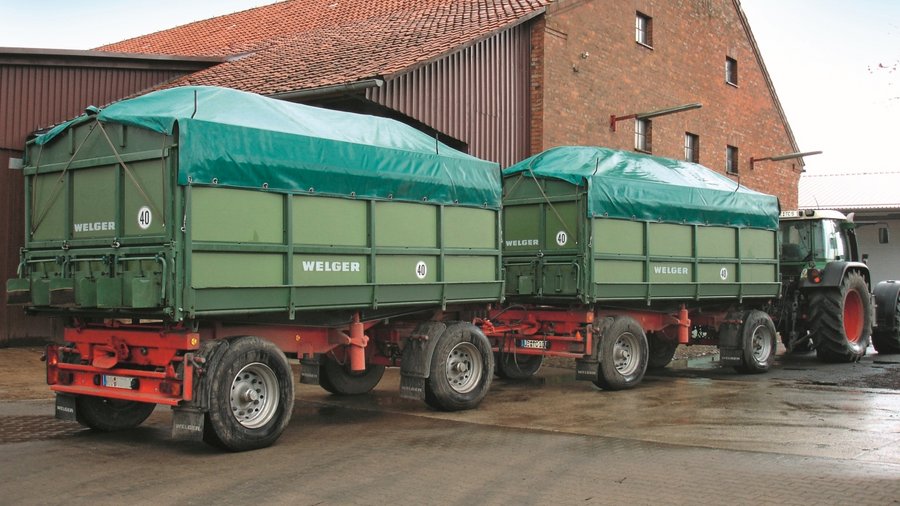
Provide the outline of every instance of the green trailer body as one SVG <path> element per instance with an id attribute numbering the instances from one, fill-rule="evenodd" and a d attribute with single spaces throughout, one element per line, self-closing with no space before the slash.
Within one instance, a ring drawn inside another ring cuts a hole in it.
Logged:
<path id="1" fill-rule="evenodd" d="M 503 248 L 507 282 L 506 294 L 510 301 L 575 305 L 627 303 L 654 306 L 667 301 L 738 301 L 777 297 L 779 290 L 777 246 L 778 199 L 748 189 L 697 164 L 608 149 L 587 147 L 554 148 L 504 170 Z"/>
<path id="2" fill-rule="evenodd" d="M 10 301 L 26 304 L 31 310 L 71 316 L 120 317 L 181 321 L 209 317 L 225 318 L 258 314 L 285 321 L 321 318 L 323 311 L 349 309 L 376 312 L 468 302 L 496 302 L 502 298 L 499 216 L 500 180 L 499 167 L 456 151 L 411 128 L 391 120 L 318 109 L 221 88 L 187 87 L 157 92 L 92 111 L 29 142 L 26 154 L 26 242 L 17 279 L 9 280 Z"/>

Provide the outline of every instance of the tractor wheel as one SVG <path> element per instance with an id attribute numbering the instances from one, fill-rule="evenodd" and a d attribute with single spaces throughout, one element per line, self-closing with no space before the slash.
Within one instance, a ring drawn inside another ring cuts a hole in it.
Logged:
<path id="1" fill-rule="evenodd" d="M 535 375 L 542 365 L 544 357 L 541 355 L 525 355 L 503 352 L 499 352 L 494 355 L 495 361 L 495 375 L 500 378 L 516 380 L 526 379 Z"/>
<path id="2" fill-rule="evenodd" d="M 383 376 L 386 367 L 379 365 L 367 364 L 366 369 L 360 372 L 355 372 L 350 370 L 348 361 L 341 363 L 331 357 L 323 356 L 320 360 L 320 386 L 330 393 L 338 395 L 358 395 L 370 392 L 379 382 Z"/>
<path id="3" fill-rule="evenodd" d="M 647 336 L 649 350 L 647 370 L 657 370 L 665 368 L 672 360 L 678 345 L 677 341 L 663 338 L 658 332 L 650 332 Z"/>
<path id="4" fill-rule="evenodd" d="M 135 428 L 145 421 L 153 412 L 156 404 L 89 396 L 77 396 L 76 401 L 76 415 L 78 422 L 85 426 L 98 431 L 109 432 Z"/>
<path id="5" fill-rule="evenodd" d="M 449 325 L 439 337 L 431 361 L 430 375 L 425 384 L 425 401 L 432 408 L 443 411 L 456 411 L 474 408 L 480 403 L 489 390 L 493 374 L 494 362 L 490 343 L 478 327 L 468 322 L 456 322 Z"/>
<path id="6" fill-rule="evenodd" d="M 241 337 L 229 341 L 227 348 L 210 367 L 211 378 L 209 407 L 204 428 L 204 440 L 208 443 L 232 451 L 242 451 L 263 448 L 272 444 L 280 436 L 290 419 L 294 402 L 293 375 L 289 364 L 283 353 L 272 343 L 257 337 Z"/>
<path id="7" fill-rule="evenodd" d="M 740 332 L 743 354 L 741 365 L 734 368 L 738 371 L 744 373 L 760 373 L 768 371 L 774 360 L 776 348 L 776 330 L 770 316 L 765 312 L 753 309 L 746 314 Z"/>
<path id="8" fill-rule="evenodd" d="M 886 329 L 876 328 L 872 338 L 873 344 L 876 351 L 880 354 L 895 354 L 900 353 L 900 300 L 895 304 L 893 328 Z"/>
<path id="9" fill-rule="evenodd" d="M 863 277 L 855 272 L 849 272 L 844 278 L 840 288 L 822 289 L 813 292 L 810 297 L 810 319 L 813 337 L 817 344 L 817 355 L 821 360 L 829 362 L 855 362 L 865 355 L 872 331 L 871 306 L 872 302 L 868 287 Z"/>
<path id="10" fill-rule="evenodd" d="M 647 339 L 642 327 L 631 317 L 621 316 L 615 318 L 611 325 L 605 330 L 600 340 L 599 353 L 600 366 L 597 378 L 594 382 L 597 386 L 606 390 L 620 390 L 632 388 L 640 383 L 646 371 L 649 353 Z"/>

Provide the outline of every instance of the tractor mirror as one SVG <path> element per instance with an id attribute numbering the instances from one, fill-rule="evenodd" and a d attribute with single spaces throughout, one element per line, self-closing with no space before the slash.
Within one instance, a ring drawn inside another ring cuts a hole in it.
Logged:
<path id="1" fill-rule="evenodd" d="M 889 242 L 889 231 L 887 227 L 880 227 L 878 233 L 878 240 L 880 244 L 888 244 Z"/>
<path id="2" fill-rule="evenodd" d="M 23 159 L 21 158 L 9 158 L 9 161 L 8 168 L 12 170 L 19 170 L 23 169 L 24 164 L 23 163 Z"/>

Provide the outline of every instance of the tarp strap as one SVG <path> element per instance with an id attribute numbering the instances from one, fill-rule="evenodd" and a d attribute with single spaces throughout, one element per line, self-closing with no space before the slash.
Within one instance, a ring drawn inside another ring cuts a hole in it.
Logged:
<path id="1" fill-rule="evenodd" d="M 98 122 L 94 123 L 85 138 L 78 145 L 63 169 L 54 187 L 53 193 L 49 199 L 48 204 L 38 218 L 34 221 L 34 212 L 32 216 L 31 234 L 32 236 L 39 226 L 46 217 L 58 197 L 61 190 L 60 184 L 64 181 L 65 175 L 81 149 L 93 132 L 95 127 Z M 36 195 L 37 177 L 39 173 L 41 155 L 43 151 L 43 145 L 42 143 L 35 169 L 35 173 L 34 180 L 32 184 L 32 210 L 36 210 Z"/>
<path id="2" fill-rule="evenodd" d="M 101 122 L 98 119 L 97 123 L 100 127 L 100 130 L 103 134 L 115 157 L 119 164 L 124 170 L 137 190 L 151 208 L 155 215 L 163 217 L 163 222 L 165 225 L 165 215 L 159 211 L 159 210 L 147 194 L 128 166 L 124 162 L 114 144 L 111 140 Z"/>
<path id="3" fill-rule="evenodd" d="M 549 198 L 544 191 L 540 184 L 538 180 L 531 169 L 529 167 L 528 171 L 545 201 L 559 221 L 566 233 L 571 237 L 575 237 L 568 228 L 566 223 L 560 214 L 555 208 Z"/>

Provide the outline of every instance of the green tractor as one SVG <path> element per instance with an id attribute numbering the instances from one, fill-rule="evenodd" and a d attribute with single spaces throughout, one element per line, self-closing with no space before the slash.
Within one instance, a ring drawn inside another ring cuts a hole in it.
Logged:
<path id="1" fill-rule="evenodd" d="M 782 296 L 772 309 L 772 316 L 788 352 L 806 352 L 815 350 L 820 359 L 830 362 L 854 362 L 862 358 L 872 339 L 879 353 L 900 353 L 900 306 L 898 302 L 900 282 L 890 281 L 879 283 L 873 294 L 869 269 L 859 251 L 852 216 L 829 210 L 802 210 L 781 212 L 780 232 Z M 887 229 L 878 235 L 881 242 L 887 242 Z M 879 308 L 876 328 L 876 304 Z"/>

